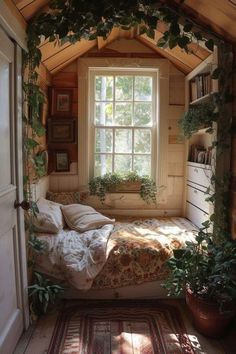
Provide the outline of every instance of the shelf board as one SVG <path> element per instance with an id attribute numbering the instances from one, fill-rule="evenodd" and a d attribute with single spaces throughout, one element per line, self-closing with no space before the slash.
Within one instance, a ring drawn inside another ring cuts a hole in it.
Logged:
<path id="1" fill-rule="evenodd" d="M 210 94 L 207 94 L 195 100 L 190 102 L 189 105 L 196 105 L 200 103 L 202 103 L 208 100 L 212 94 L 213 93 L 208 93 Z"/>
<path id="2" fill-rule="evenodd" d="M 190 161 L 187 161 L 187 165 L 190 166 L 197 167 L 205 169 L 211 169 L 212 166 L 208 164 L 204 164 Z"/>

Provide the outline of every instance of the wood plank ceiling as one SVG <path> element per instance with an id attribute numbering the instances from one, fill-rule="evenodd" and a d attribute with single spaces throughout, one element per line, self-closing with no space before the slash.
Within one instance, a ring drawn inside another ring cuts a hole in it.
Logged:
<path id="1" fill-rule="evenodd" d="M 118 28 L 114 28 L 109 37 L 105 40 L 101 38 L 91 41 L 83 40 L 75 44 L 67 43 L 61 46 L 55 45 L 45 40 L 40 46 L 42 54 L 42 62 L 52 75 L 74 60 L 93 49 L 97 49 L 102 54 L 107 45 L 122 38 L 131 39 L 135 39 L 152 49 L 153 53 L 157 53 L 157 56 L 161 56 L 167 58 L 179 69 L 186 74 L 190 72 L 206 58 L 209 54 L 208 50 L 192 43 L 193 54 L 187 54 L 178 47 L 171 50 L 158 48 L 155 43 L 162 35 L 163 29 L 159 28 L 156 31 L 154 40 L 149 38 L 145 35 L 139 35 L 136 30 L 125 31 Z M 198 20 L 202 23 L 210 23 L 214 30 L 231 41 L 236 42 L 236 4 L 236 0 L 185 0 L 185 6 L 187 11 Z M 26 22 L 37 13 L 45 9 L 50 0 L 11 0 L 15 5 L 24 18 Z M 177 3 L 181 0 L 174 0 Z"/>

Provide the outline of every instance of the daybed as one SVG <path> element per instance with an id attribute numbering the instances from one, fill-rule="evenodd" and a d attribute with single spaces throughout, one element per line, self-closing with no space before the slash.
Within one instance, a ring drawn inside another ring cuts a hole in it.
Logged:
<path id="1" fill-rule="evenodd" d="M 184 247 L 186 241 L 193 241 L 196 229 L 188 220 L 178 217 L 170 218 L 147 219 L 125 222 L 117 222 L 113 225 L 105 225 L 96 230 L 92 230 L 84 232 L 79 232 L 65 228 L 56 234 L 38 233 L 39 238 L 46 243 L 46 252 L 36 257 L 37 270 L 66 283 L 65 297 L 88 298 L 129 298 L 166 297 L 165 290 L 160 286 L 167 274 L 166 260 L 170 258 L 174 249 Z"/>

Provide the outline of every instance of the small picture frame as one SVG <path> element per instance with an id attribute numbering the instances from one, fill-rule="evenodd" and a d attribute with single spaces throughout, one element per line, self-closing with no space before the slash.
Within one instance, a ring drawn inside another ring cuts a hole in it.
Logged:
<path id="1" fill-rule="evenodd" d="M 76 125 L 75 120 L 69 119 L 71 120 L 65 119 L 55 119 L 49 118 L 48 121 L 48 142 L 49 144 L 56 143 L 75 143 L 76 139 Z"/>
<path id="2" fill-rule="evenodd" d="M 55 171 L 58 172 L 66 172 L 70 171 L 70 166 L 69 155 L 68 151 L 64 150 L 59 150 L 61 151 L 55 151 Z"/>
<path id="3" fill-rule="evenodd" d="M 51 88 L 51 115 L 56 116 L 70 117 L 72 114 L 72 107 L 73 93 L 73 89 L 69 89 Z"/>

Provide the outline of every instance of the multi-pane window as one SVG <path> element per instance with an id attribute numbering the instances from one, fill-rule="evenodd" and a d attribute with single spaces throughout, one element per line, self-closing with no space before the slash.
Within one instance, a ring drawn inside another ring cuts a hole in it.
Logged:
<path id="1" fill-rule="evenodd" d="M 154 78 L 152 74 L 145 73 L 143 74 L 125 74 L 121 72 L 104 75 L 98 74 L 93 76 L 94 94 L 94 100 L 92 99 L 94 106 L 93 112 L 94 132 L 95 139 L 94 150 L 94 175 L 98 176 L 113 172 L 125 174 L 131 171 L 135 171 L 140 175 L 152 175 L 153 147 L 153 142 L 154 112 L 155 108 L 154 101 Z"/>

